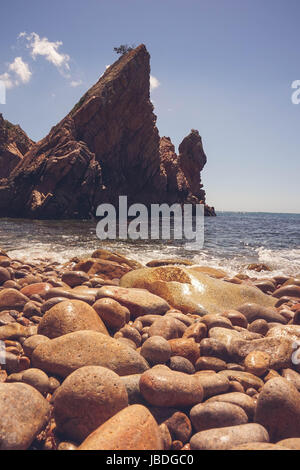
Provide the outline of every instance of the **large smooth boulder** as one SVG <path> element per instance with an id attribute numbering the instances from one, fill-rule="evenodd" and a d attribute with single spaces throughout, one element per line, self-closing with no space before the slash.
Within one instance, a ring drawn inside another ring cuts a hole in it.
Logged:
<path id="1" fill-rule="evenodd" d="M 0 267 L 0 285 L 4 284 L 7 281 L 11 279 L 11 275 L 9 271 L 5 268 L 4 267 Z M 1 252 L 0 255 L 1 257 Z"/>
<path id="2" fill-rule="evenodd" d="M 133 269 L 141 268 L 144 266 L 143 265 L 135 260 L 130 259 L 117 252 L 108 250 L 106 250 L 102 248 L 103 249 L 98 249 L 93 252 L 91 256 L 93 258 L 112 261 L 116 262 L 122 265 L 124 264 L 127 265 Z"/>
<path id="3" fill-rule="evenodd" d="M 251 373 L 242 371 L 230 370 L 222 370 L 224 371 L 220 371 L 217 375 L 219 376 L 226 377 L 228 380 L 237 382 L 241 383 L 241 384 L 246 391 L 249 388 L 259 389 L 259 388 L 263 387 L 264 383 L 260 378 Z"/>
<path id="4" fill-rule="evenodd" d="M 95 310 L 101 319 L 108 328 L 116 329 L 118 330 L 124 326 L 130 319 L 130 313 L 128 309 L 115 300 L 111 298 L 103 298 L 97 300 L 93 305 L 94 310 Z"/>
<path id="5" fill-rule="evenodd" d="M 82 260 L 74 266 L 74 271 L 82 271 L 90 275 L 100 274 L 103 279 L 110 279 L 119 278 L 126 273 L 132 269 L 128 265 L 122 264 L 122 265 L 118 263 L 113 261 L 96 258 L 88 258 Z"/>
<path id="6" fill-rule="evenodd" d="M 142 346 L 140 352 L 143 357 L 148 361 L 148 363 L 152 365 L 157 364 L 164 364 L 170 359 L 172 351 L 169 342 L 165 338 L 158 336 L 152 336 L 145 341 Z"/>
<path id="7" fill-rule="evenodd" d="M 82 271 L 67 271 L 63 273 L 62 277 L 62 281 L 72 288 L 83 284 L 84 282 L 89 281 L 89 275 Z"/>
<path id="8" fill-rule="evenodd" d="M 285 285 L 274 291 L 272 295 L 277 298 L 282 298 L 280 297 L 288 296 L 298 298 L 300 298 L 300 286 L 298 285 Z"/>
<path id="9" fill-rule="evenodd" d="M 126 389 L 124 384 L 118 375 L 107 368 L 96 366 L 85 366 L 75 371 L 66 378 L 60 387 L 56 390 L 54 401 L 54 416 L 58 431 L 69 438 L 80 442 L 84 439 L 91 433 L 119 411 L 128 406 L 128 398 Z"/>
<path id="10" fill-rule="evenodd" d="M 190 375 L 180 372 L 170 370 L 167 366 L 156 366 L 142 374 L 139 385 L 140 387 L 140 391 L 146 401 L 152 405 L 163 407 L 183 407 L 192 406 L 202 401 L 203 397 L 203 389 L 199 379 L 196 375 Z"/>
<path id="11" fill-rule="evenodd" d="M 103 322 L 95 310 L 91 306 L 84 302 L 79 300 L 67 300 L 57 304 L 45 313 L 38 327 L 38 334 L 46 336 L 52 339 L 75 331 L 86 330 L 91 330 L 100 332 L 104 334 L 109 335 Z"/>
<path id="12" fill-rule="evenodd" d="M 267 354 L 270 358 L 269 367 L 276 370 L 289 367 L 291 363 L 293 351 L 293 342 L 287 338 L 282 338 L 274 336 L 250 341 L 238 340 L 233 340 L 229 349 L 232 360 L 239 362 L 243 361 L 251 353 L 255 351 L 260 351 Z"/>
<path id="13" fill-rule="evenodd" d="M 14 323 L 10 323 L 2 326 L 0 328 L 0 340 L 17 339 L 21 337 L 29 337 L 35 334 L 36 334 L 37 328 L 36 326 L 29 326 L 27 327 L 15 322 Z"/>
<path id="14" fill-rule="evenodd" d="M 160 317 L 159 317 L 153 322 L 149 328 L 148 333 L 149 337 L 155 336 L 159 336 L 164 338 L 168 340 L 176 338 L 181 338 L 184 332 L 187 328 L 187 326 L 179 320 L 169 315 L 165 315 Z"/>
<path id="15" fill-rule="evenodd" d="M 261 336 L 251 332 L 230 330 L 229 329 L 216 327 L 211 329 L 209 332 L 210 337 L 222 343 L 226 349 L 227 355 L 231 362 L 235 362 L 239 363 L 243 362 L 249 354 L 255 351 L 259 351 L 268 354 L 270 358 L 269 367 L 273 369 L 280 369 L 289 367 L 291 363 L 293 351 L 294 351 L 292 339 L 288 336 L 284 337 L 279 336 L 261 337 Z"/>
<path id="16" fill-rule="evenodd" d="M 227 392 L 229 390 L 230 384 L 229 380 L 224 376 L 214 373 L 204 373 L 206 374 L 201 373 L 195 373 L 203 389 L 203 395 L 204 399 Z"/>
<path id="17" fill-rule="evenodd" d="M 276 337 L 282 339 L 286 338 L 296 342 L 300 341 L 300 325 L 290 324 L 286 325 L 279 325 L 271 327 L 268 331 L 266 335 L 266 337 Z"/>
<path id="18" fill-rule="evenodd" d="M 139 269 L 126 274 L 121 278 L 120 285 L 126 288 L 138 288 L 147 289 L 151 292 L 165 299 L 169 304 L 185 313 L 199 314 L 203 315 L 207 313 L 219 313 L 225 310 L 232 309 L 236 309 L 241 305 L 247 302 L 256 303 L 267 307 L 275 305 L 275 299 L 263 293 L 257 288 L 243 284 L 237 285 L 213 278 L 200 272 L 195 267 L 185 267 L 163 266 L 163 267 Z"/>
<path id="19" fill-rule="evenodd" d="M 119 375 L 126 375 L 142 373 L 149 368 L 148 364 L 143 357 L 130 347 L 114 339 L 99 332 L 86 330 L 71 333 L 40 344 L 34 350 L 32 356 L 32 362 L 33 366 L 50 373 L 65 377 L 80 367 L 90 365 L 96 365 L 104 367 L 114 371 Z"/>
<path id="20" fill-rule="evenodd" d="M 169 340 L 169 344 L 171 348 L 171 356 L 180 356 L 185 358 L 189 360 L 193 364 L 195 364 L 200 355 L 200 351 L 199 346 L 193 339 L 187 338 L 177 338 Z"/>
<path id="21" fill-rule="evenodd" d="M 158 425 L 151 413 L 143 405 L 132 405 L 122 410 L 111 418 L 86 438 L 84 442 L 79 446 L 78 450 L 143 450 L 163 450 L 163 443 Z"/>
<path id="22" fill-rule="evenodd" d="M 242 408 L 235 404 L 220 402 L 215 402 L 211 403 L 199 404 L 193 407 L 190 412 L 190 417 L 195 430 L 198 432 L 210 429 L 220 428 L 221 427 L 234 426 L 248 423 L 248 416 Z"/>
<path id="23" fill-rule="evenodd" d="M 220 395 L 215 395 L 208 399 L 205 403 L 220 402 L 229 403 L 240 406 L 245 412 L 249 418 L 249 420 L 252 420 L 255 412 L 256 407 L 256 403 L 254 399 L 245 393 L 237 392 L 231 392 L 229 393 L 224 393 Z"/>
<path id="24" fill-rule="evenodd" d="M 16 310 L 21 311 L 25 305 L 29 300 L 29 298 L 15 289 L 11 288 L 4 288 L 0 293 L 0 311 L 5 310 Z"/>
<path id="25" fill-rule="evenodd" d="M 276 445 L 284 447 L 288 450 L 300 450 L 300 438 L 289 438 L 280 441 L 276 443 Z"/>
<path id="26" fill-rule="evenodd" d="M 287 320 L 279 313 L 275 307 L 267 307 L 260 304 L 254 303 L 246 303 L 240 306 L 236 309 L 243 314 L 247 319 L 249 324 L 258 319 L 262 319 L 268 322 L 275 322 L 283 324 L 287 323 Z"/>
<path id="27" fill-rule="evenodd" d="M 0 450 L 26 450 L 47 422 L 50 416 L 50 405 L 36 389 L 29 385 L 21 383 L 0 383 Z"/>
<path id="28" fill-rule="evenodd" d="M 42 297 L 44 297 L 47 292 L 52 288 L 52 285 L 46 282 L 41 282 L 37 283 L 33 283 L 26 286 L 21 289 L 20 293 L 30 298 L 33 295 L 38 295 Z"/>
<path id="29" fill-rule="evenodd" d="M 278 377 L 269 380 L 264 386 L 258 398 L 255 416 L 255 421 L 263 425 L 268 431 L 272 442 L 276 442 L 283 439 L 300 437 L 300 394 L 294 385 L 282 377 Z"/>
<path id="30" fill-rule="evenodd" d="M 266 442 L 251 442 L 247 444 L 242 444 L 235 446 L 232 447 L 228 450 L 233 451 L 275 451 L 277 450 L 282 451 L 286 451 L 291 450 L 284 446 L 276 444 L 274 444 Z"/>
<path id="31" fill-rule="evenodd" d="M 114 286 L 104 286 L 98 290 L 97 299 L 108 297 L 114 299 L 122 305 L 128 308 L 133 319 L 141 316 L 151 314 L 162 315 L 167 312 L 170 308 L 169 304 L 162 298 L 147 291 L 143 289 L 128 288 L 130 289 Z"/>
<path id="32" fill-rule="evenodd" d="M 21 373 L 22 375 L 22 382 L 32 386 L 33 387 L 38 390 L 41 394 L 45 395 L 50 389 L 50 386 L 49 379 L 46 373 L 39 369 L 31 368 L 30 368 Z"/>
<path id="33" fill-rule="evenodd" d="M 268 431 L 261 425 L 254 423 L 247 423 L 233 426 L 211 429 L 199 432 L 193 435 L 190 442 L 191 446 L 191 450 L 227 450 L 235 446 L 242 444 L 248 444 L 252 442 L 257 442 L 268 443 L 269 441 Z"/>

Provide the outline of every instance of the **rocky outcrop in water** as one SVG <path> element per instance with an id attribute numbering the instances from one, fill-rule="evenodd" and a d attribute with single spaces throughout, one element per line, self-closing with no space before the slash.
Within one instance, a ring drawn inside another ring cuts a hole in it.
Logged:
<path id="1" fill-rule="evenodd" d="M 199 132 L 193 130 L 189 136 L 180 144 L 178 157 L 168 137 L 160 140 L 149 92 L 150 56 L 143 44 L 123 56 L 105 71 L 99 80 L 80 100 L 63 120 L 53 128 L 45 138 L 29 148 L 26 154 L 1 182 L 0 189 L 0 216 L 43 218 L 83 218 L 95 216 L 97 206 L 105 201 L 117 205 L 119 195 L 127 195 L 129 204 L 136 202 L 147 204 L 168 202 L 173 203 L 178 202 L 205 203 L 205 193 L 202 188 L 200 173 L 206 161 Z M 206 215 L 214 215 L 214 210 L 206 206 Z"/>

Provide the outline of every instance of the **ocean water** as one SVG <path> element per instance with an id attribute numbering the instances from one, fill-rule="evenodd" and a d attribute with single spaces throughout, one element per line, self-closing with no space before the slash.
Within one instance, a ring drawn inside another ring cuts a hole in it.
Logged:
<path id="1" fill-rule="evenodd" d="M 206 217 L 204 231 L 204 247 L 199 246 L 196 242 L 181 240 L 160 241 L 130 240 L 100 241 L 96 235 L 96 221 L 86 220 L 46 221 L 14 219 L 0 219 L 0 246 L 12 257 L 28 261 L 48 260 L 63 263 L 75 256 L 85 256 L 100 247 L 118 251 L 123 254 L 141 262 L 146 262 L 152 259 L 173 258 L 177 257 L 191 259 L 195 264 L 223 268 L 231 275 L 240 272 L 246 273 L 260 277 L 265 277 L 267 272 L 255 273 L 246 269 L 250 263 L 263 263 L 268 265 L 273 271 L 272 275 L 282 273 L 293 275 L 300 273 L 300 214 L 251 213 L 235 212 L 218 212 L 215 218 Z"/>

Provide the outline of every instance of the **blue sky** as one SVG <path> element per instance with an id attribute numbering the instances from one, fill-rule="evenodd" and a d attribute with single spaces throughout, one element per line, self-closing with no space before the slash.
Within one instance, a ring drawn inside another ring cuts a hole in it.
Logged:
<path id="1" fill-rule="evenodd" d="M 151 73 L 160 85 L 151 91 L 160 135 L 170 136 L 176 147 L 192 128 L 199 129 L 209 161 L 203 171 L 203 181 L 207 194 L 207 201 L 219 210 L 287 212 L 300 212 L 300 183 L 299 133 L 300 106 L 292 103 L 292 82 L 300 78 L 299 43 L 300 1 L 296 0 L 103 0 L 10 0 L 1 6 L 1 20 L 0 75 L 8 84 L 6 105 L 0 105 L 0 112 L 13 123 L 19 123 L 32 139 L 39 140 L 71 109 L 81 96 L 116 58 L 113 47 L 123 43 L 136 44 L 145 43 L 151 55 Z"/>

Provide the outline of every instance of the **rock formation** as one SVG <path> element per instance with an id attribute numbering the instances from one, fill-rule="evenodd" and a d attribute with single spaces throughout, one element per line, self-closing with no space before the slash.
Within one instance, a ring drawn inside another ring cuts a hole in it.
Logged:
<path id="1" fill-rule="evenodd" d="M 199 132 L 193 130 L 180 144 L 178 157 L 169 138 L 164 137 L 160 140 L 149 92 L 150 56 L 143 44 L 118 59 L 86 93 L 63 120 L 53 128 L 46 137 L 34 145 L 20 148 L 16 140 L 13 147 L 20 149 L 19 162 L 11 168 L 0 182 L 0 216 L 43 218 L 83 218 L 95 216 L 97 206 L 105 201 L 117 205 L 119 195 L 128 195 L 128 205 L 137 202 L 147 204 L 164 202 L 171 203 L 205 203 L 205 193 L 202 188 L 200 173 L 206 161 Z M 214 209 L 206 206 L 206 215 L 214 215 Z"/>
<path id="2" fill-rule="evenodd" d="M 14 168 L 19 164 L 22 159 L 24 155 L 29 149 L 33 143 L 28 137 L 24 131 L 19 127 L 21 126 L 11 124 L 11 123 L 3 118 L 2 114 L 0 114 L 0 178 L 7 178 Z"/>

